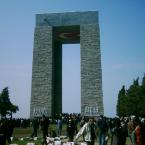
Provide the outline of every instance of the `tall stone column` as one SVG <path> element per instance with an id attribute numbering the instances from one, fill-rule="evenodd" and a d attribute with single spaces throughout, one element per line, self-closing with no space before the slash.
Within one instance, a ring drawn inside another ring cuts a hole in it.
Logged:
<path id="1" fill-rule="evenodd" d="M 80 36 L 81 56 L 81 111 L 83 115 L 88 116 L 92 116 L 95 114 L 99 114 L 97 115 L 103 114 L 104 110 L 103 109 L 103 104 L 102 85 L 102 77 L 101 62 L 100 43 L 99 25 L 97 24 L 86 24 L 80 26 Z"/>
<path id="2" fill-rule="evenodd" d="M 40 116 L 43 114 L 47 115 L 51 115 L 52 111 L 52 68 L 53 59 L 52 61 L 53 55 L 53 51 L 52 31 L 52 27 L 48 26 L 40 26 L 42 27 L 37 27 L 35 28 L 34 41 L 33 63 L 32 74 L 32 81 L 31 108 L 30 116 L 32 117 L 36 116 Z"/>

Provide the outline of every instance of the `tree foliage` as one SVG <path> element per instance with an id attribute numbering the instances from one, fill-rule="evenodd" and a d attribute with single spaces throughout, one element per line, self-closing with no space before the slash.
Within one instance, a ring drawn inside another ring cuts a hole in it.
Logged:
<path id="1" fill-rule="evenodd" d="M 0 92 L 0 113 L 1 117 L 6 117 L 6 115 L 12 115 L 12 113 L 16 113 L 17 110 L 18 112 L 18 106 L 12 104 L 10 100 L 9 95 L 8 87 L 5 87 L 2 92 L 1 94 Z"/>
<path id="2" fill-rule="evenodd" d="M 145 117 L 145 106 L 144 108 L 145 104 L 145 74 L 142 80 L 142 82 L 143 83 L 139 84 L 139 78 L 138 78 L 135 80 L 134 80 L 132 85 L 130 85 L 129 89 L 126 90 L 124 85 L 123 87 L 122 87 L 118 94 L 118 99 L 117 106 L 116 110 L 117 108 L 117 115 L 120 116 L 126 116 L 135 115 Z"/>

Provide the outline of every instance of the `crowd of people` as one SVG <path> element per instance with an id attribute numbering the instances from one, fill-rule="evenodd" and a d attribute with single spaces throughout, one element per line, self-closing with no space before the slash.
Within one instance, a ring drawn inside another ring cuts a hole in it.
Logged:
<path id="1" fill-rule="evenodd" d="M 127 139 L 128 138 L 132 145 L 145 145 L 145 122 L 144 118 L 141 118 L 136 116 L 126 117 L 122 117 L 108 118 L 104 116 L 92 117 L 83 117 L 79 114 L 61 114 L 55 116 L 57 117 L 53 118 L 49 118 L 44 115 L 40 118 L 35 117 L 32 119 L 16 119 L 10 120 L 12 119 L 6 119 L 0 120 L 0 145 L 5 145 L 7 139 L 8 143 L 12 142 L 11 141 L 10 137 L 13 136 L 13 131 L 15 127 L 32 127 L 33 129 L 31 136 L 31 138 L 37 137 L 38 136 L 37 132 L 40 127 L 41 129 L 43 140 L 42 144 L 43 144 L 47 145 L 46 138 L 46 137 L 50 136 L 52 137 L 67 136 L 68 140 L 68 141 L 72 142 L 75 141 L 75 142 L 79 141 L 79 138 L 88 145 L 94 145 L 97 140 L 99 145 L 107 145 L 109 139 L 109 144 L 114 145 L 126 145 Z M 55 130 L 49 130 L 52 124 L 55 124 L 56 127 Z M 62 132 L 63 126 L 67 126 L 65 128 L 65 133 L 63 130 Z"/>

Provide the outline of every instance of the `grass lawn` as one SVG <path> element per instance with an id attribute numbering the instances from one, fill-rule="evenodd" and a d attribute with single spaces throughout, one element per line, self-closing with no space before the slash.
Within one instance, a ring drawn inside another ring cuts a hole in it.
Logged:
<path id="1" fill-rule="evenodd" d="M 30 138 L 30 137 L 32 133 L 32 128 L 15 128 L 13 134 L 14 140 L 13 138 L 12 144 L 15 144 L 13 143 L 20 145 L 26 145 L 28 143 L 33 143 L 35 142 L 35 145 L 42 145 L 42 133 L 40 128 L 38 131 L 38 137 L 37 141 L 34 141 L 34 140 Z M 51 127 L 49 127 L 49 131 L 54 130 L 56 130 L 56 126 L 55 125 L 51 125 Z M 62 134 L 65 134 L 65 130 L 66 128 L 64 125 L 62 132 Z M 8 143 L 5 145 L 9 145 Z M 23 137 L 23 141 L 22 139 Z"/>
<path id="2" fill-rule="evenodd" d="M 38 131 L 38 140 L 36 141 L 32 140 L 34 139 L 27 138 L 30 137 L 32 132 L 32 128 L 15 128 L 14 131 L 13 135 L 14 139 L 12 142 L 13 145 L 14 143 L 20 145 L 27 145 L 27 143 L 35 143 L 35 145 L 42 145 L 42 134 L 40 128 Z M 67 134 L 66 133 L 66 128 L 64 125 L 62 132 L 63 135 Z M 51 129 L 50 127 L 49 130 L 55 130 L 56 126 L 55 125 L 51 125 Z M 129 145 L 131 144 L 129 139 L 127 137 L 127 144 L 125 145 Z M 95 145 L 98 145 L 98 139 L 97 137 L 97 141 Z M 110 145 L 110 139 L 108 144 L 109 145 Z M 62 141 L 67 141 L 67 139 L 66 139 Z M 80 142 L 82 139 L 83 138 L 80 138 Z M 8 143 L 5 145 L 9 145 Z M 23 140 L 20 139 L 24 138 L 23 139 Z"/>

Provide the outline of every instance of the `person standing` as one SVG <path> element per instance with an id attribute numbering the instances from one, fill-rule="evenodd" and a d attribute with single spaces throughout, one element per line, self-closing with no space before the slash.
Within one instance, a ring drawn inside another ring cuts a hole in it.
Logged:
<path id="1" fill-rule="evenodd" d="M 133 145 L 142 145 L 142 140 L 141 127 L 141 122 L 139 118 L 140 117 L 135 117 L 133 120 L 134 126 L 135 128 L 133 132 L 132 133 L 133 141 Z"/>
<path id="2" fill-rule="evenodd" d="M 121 120 L 118 118 L 114 118 L 114 125 L 112 129 L 111 130 L 112 135 L 111 138 L 111 145 L 125 145 L 125 141 L 124 143 L 126 137 L 126 133 L 124 133 L 123 128 L 121 125 Z"/>
<path id="3" fill-rule="evenodd" d="M 142 145 L 145 145 L 145 119 L 143 118 L 142 117 L 141 124 L 141 129 L 142 141 Z"/>
<path id="4" fill-rule="evenodd" d="M 7 140 L 10 145 L 11 141 L 10 137 L 12 137 L 14 128 L 14 123 L 12 119 L 8 120 L 6 120 L 6 127 L 7 129 L 6 134 Z"/>
<path id="5" fill-rule="evenodd" d="M 94 122 L 94 119 L 92 118 L 88 119 L 86 119 L 86 122 L 83 126 L 79 131 L 77 134 L 75 139 L 77 140 L 80 136 L 84 135 L 84 141 L 85 141 L 87 145 L 94 145 L 95 144 L 96 134 L 96 126 Z"/>
<path id="6" fill-rule="evenodd" d="M 106 118 L 101 115 L 99 121 L 98 121 L 99 135 L 99 145 L 104 145 L 105 143 L 105 136 L 108 130 L 108 126 L 106 120 Z"/>
<path id="7" fill-rule="evenodd" d="M 67 123 L 67 135 L 69 139 L 70 142 L 72 142 L 74 138 L 75 130 L 75 123 L 72 116 L 69 116 Z"/>
<path id="8" fill-rule="evenodd" d="M 128 132 L 128 136 L 132 144 L 133 144 L 132 132 L 134 131 L 133 117 L 130 117 L 127 125 Z"/>
<path id="9" fill-rule="evenodd" d="M 31 137 L 34 138 L 32 137 L 37 137 L 37 131 L 39 127 L 39 123 L 38 118 L 34 117 L 34 119 L 32 121 L 32 125 L 33 131 Z"/>
<path id="10" fill-rule="evenodd" d="M 58 117 L 57 122 L 57 136 L 60 136 L 62 131 L 62 121 L 61 117 Z"/>
<path id="11" fill-rule="evenodd" d="M 44 115 L 43 115 L 41 120 L 40 121 L 41 128 L 42 132 L 43 140 L 42 145 L 45 145 L 43 144 L 47 145 L 46 138 L 48 135 L 49 119 Z"/>
<path id="12" fill-rule="evenodd" d="M 0 120 L 0 145 L 5 145 L 6 143 L 7 132 L 6 121 L 4 120 Z"/>

